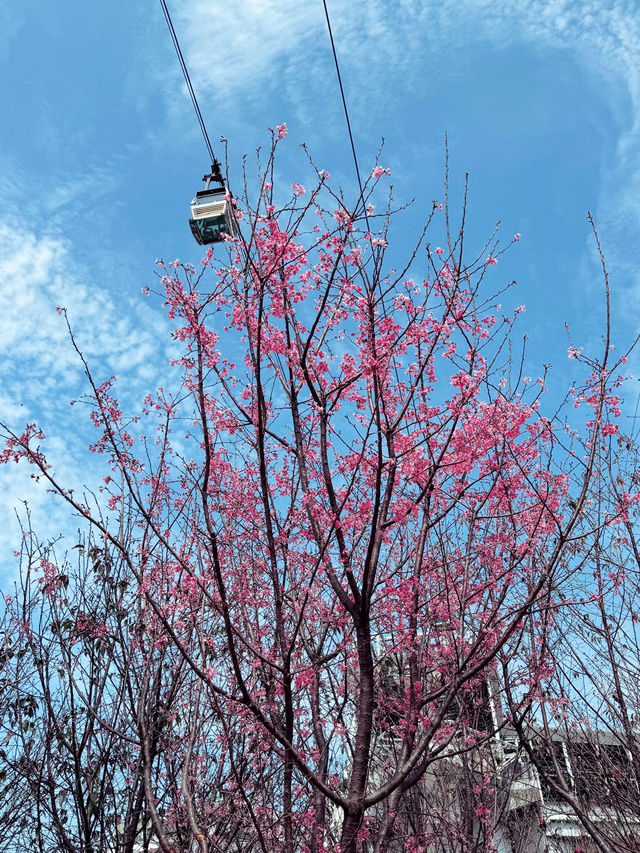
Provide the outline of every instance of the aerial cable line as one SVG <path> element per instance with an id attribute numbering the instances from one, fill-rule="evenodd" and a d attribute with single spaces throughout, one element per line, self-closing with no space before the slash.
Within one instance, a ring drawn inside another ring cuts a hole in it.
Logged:
<path id="1" fill-rule="evenodd" d="M 217 162 L 202 115 L 189 74 L 180 46 L 166 2 L 166 0 L 160 0 L 163 11 L 184 77 L 196 114 L 211 160 L 212 165 L 214 168 Z"/>
<path id="2" fill-rule="evenodd" d="M 220 164 L 215 156 L 205 124 L 167 5 L 166 0 L 160 0 L 165 18 L 203 136 L 210 157 L 211 171 L 203 176 L 205 189 L 197 192 L 190 204 L 191 216 L 189 223 L 194 238 L 199 245 L 221 242 L 227 235 L 237 236 L 239 231 L 231 200 L 231 194 L 221 173 Z M 212 182 L 220 186 L 211 187 Z"/>
<path id="3" fill-rule="evenodd" d="M 364 193 L 352 131 L 344 89 L 331 25 L 329 13 L 326 0 L 323 0 L 324 9 L 337 76 L 350 142 L 356 173 L 361 198 L 364 206 Z M 365 206 L 365 218 L 367 222 L 367 227 L 369 228 L 368 216 Z"/>
<path id="4" fill-rule="evenodd" d="M 205 176 L 205 180 L 209 178 L 218 181 L 224 188 L 224 182 L 220 173 L 220 167 L 214 153 L 188 70 L 172 20 L 165 0 L 160 0 L 165 18 L 192 102 L 212 164 L 212 172 L 210 176 Z M 364 192 L 345 94 L 326 0 L 323 0 L 323 4 L 339 87 L 343 106 L 360 195 L 364 208 L 364 216 L 369 228 L 368 216 L 364 200 Z"/>

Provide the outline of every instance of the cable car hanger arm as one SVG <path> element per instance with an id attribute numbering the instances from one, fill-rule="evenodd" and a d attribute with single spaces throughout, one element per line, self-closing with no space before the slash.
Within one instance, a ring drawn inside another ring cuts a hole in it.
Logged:
<path id="1" fill-rule="evenodd" d="M 226 184 L 221 172 L 220 162 L 214 157 L 210 173 L 204 175 L 202 179 L 205 184 L 205 190 L 209 190 L 211 182 L 213 181 L 217 183 L 222 187 L 226 189 Z"/>

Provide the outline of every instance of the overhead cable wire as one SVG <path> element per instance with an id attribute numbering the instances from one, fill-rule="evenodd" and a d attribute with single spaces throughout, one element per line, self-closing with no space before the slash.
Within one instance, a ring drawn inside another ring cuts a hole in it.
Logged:
<path id="1" fill-rule="evenodd" d="M 356 173 L 361 198 L 364 206 L 364 193 L 355 146 L 343 84 L 332 30 L 328 8 L 326 0 L 323 0 L 324 9 L 337 76 L 346 122 Z M 365 217 L 368 227 L 368 217 L 365 206 Z"/>
<path id="2" fill-rule="evenodd" d="M 180 46 L 166 2 L 166 0 L 160 0 L 163 11 L 176 52 L 184 77 L 203 136 L 213 165 L 217 162 L 194 90 L 190 77 Z"/>

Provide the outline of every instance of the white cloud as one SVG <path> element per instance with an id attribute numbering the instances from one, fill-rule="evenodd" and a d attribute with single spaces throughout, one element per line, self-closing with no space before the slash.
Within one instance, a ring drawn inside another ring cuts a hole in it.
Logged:
<path id="1" fill-rule="evenodd" d="M 277 86 L 283 59 L 308 47 L 309 41 L 318 36 L 321 23 L 320 9 L 298 0 L 249 0 L 241 4 L 190 0 L 179 7 L 176 24 L 181 42 L 186 53 L 191 74 L 198 84 L 209 89 L 215 89 L 219 96 L 231 95 L 240 89 L 258 99 L 266 80 L 273 87 Z"/>
<path id="2" fill-rule="evenodd" d="M 357 129 L 373 113 L 383 117 L 399 92 L 433 91 L 447 74 L 456 73 L 462 55 L 473 55 L 481 44 L 496 49 L 522 44 L 533 50 L 561 52 L 572 58 L 595 83 L 612 83 L 604 92 L 619 123 L 618 161 L 605 168 L 603 197 L 614 193 L 640 225 L 638 156 L 640 120 L 640 6 L 628 0 L 428 0 L 329 0 L 329 7 L 350 108 Z M 247 100 L 257 101 L 281 92 L 294 115 L 272 117 L 272 121 L 287 119 L 322 126 L 325 133 L 343 120 L 322 5 L 289 0 L 250 0 L 242 4 L 211 0 L 185 0 L 176 10 L 176 27 L 198 95 L 225 116 L 225 127 L 231 115 L 240 118 Z M 172 108 L 191 109 L 187 98 L 175 98 L 180 73 L 176 64 L 170 89 Z M 223 130 L 215 113 L 210 121 L 213 139 Z"/>
<path id="3" fill-rule="evenodd" d="M 14 220 L 0 221 L 0 419 L 16 430 L 29 421 L 37 421 L 49 437 L 44 446 L 61 483 L 75 489 L 95 486 L 99 476 L 100 461 L 89 454 L 86 446 L 95 438 L 84 407 L 70 407 L 70 400 L 88 390 L 81 363 L 71 344 L 63 318 L 56 311 L 56 306 L 66 306 L 71 322 L 78 331 L 78 343 L 99 381 L 114 374 L 122 378 L 117 393 L 126 408 L 138 405 L 143 395 L 158 383 L 159 371 L 166 367 L 168 354 L 162 343 L 168 338 L 165 321 L 140 297 L 115 296 L 88 278 L 87 272 L 74 261 L 71 243 L 53 234 L 36 235 Z M 67 508 L 47 494 L 43 484 L 34 482 L 25 463 L 0 467 L 0 511 L 5 521 L 0 529 L 0 566 L 15 547 L 20 535 L 14 509 L 23 499 L 29 501 L 35 526 L 43 537 L 74 529 Z M 150 309 L 142 322 L 135 314 L 141 304 Z"/>
<path id="4" fill-rule="evenodd" d="M 329 5 L 341 65 L 350 75 L 353 97 L 362 88 L 371 109 L 377 105 L 369 82 L 372 73 L 428 85 L 448 69 L 441 57 L 469 49 L 469 44 L 483 40 L 499 47 L 522 40 L 542 48 L 553 47 L 574 54 L 595 71 L 613 74 L 625 81 L 633 95 L 637 95 L 640 58 L 640 8 L 624 0 L 581 2 L 570 0 L 497 0 L 449 0 L 426 2 L 415 0 L 334 0 Z M 275 89 L 282 85 L 283 74 L 292 67 L 305 72 L 314 68 L 321 53 L 326 87 L 315 93 L 321 106 L 324 92 L 333 101 L 335 85 L 332 67 L 326 63 L 329 41 L 321 5 L 288 0 L 250 0 L 240 6 L 216 0 L 186 0 L 176 11 L 176 28 L 198 92 L 215 92 L 221 100 L 239 93 L 260 98 L 264 88 Z"/>
<path id="5" fill-rule="evenodd" d="M 640 222 L 640 5 L 630 0 L 397 0 L 329 0 L 333 28 L 356 135 L 374 114 L 382 123 L 399 91 L 410 98 L 414 93 L 434 91 L 447 75 L 460 72 L 460 57 L 480 55 L 485 50 L 522 47 L 542 53 L 557 52 L 574 61 L 611 109 L 612 125 L 605 132 L 618 141 L 615 156 L 601 165 L 601 173 L 594 176 L 594 205 L 610 259 L 625 281 L 639 287 L 640 249 L 635 249 Z M 250 0 L 242 5 L 213 0 L 185 0 L 176 11 L 176 26 L 197 91 L 204 103 L 214 103 L 219 115 L 241 121 L 245 103 L 281 94 L 291 114 L 270 119 L 297 121 L 325 135 L 343 133 L 343 120 L 322 5 L 289 0 Z M 170 90 L 174 110 L 179 100 L 185 112 L 190 108 L 187 97 L 176 99 L 177 65 Z M 214 114 L 212 139 L 222 129 Z"/>
<path id="6" fill-rule="evenodd" d="M 14 399 L 42 401 L 38 387 L 81 376 L 82 369 L 78 358 L 70 344 L 64 320 L 56 313 L 56 306 L 66 307 L 73 326 L 79 329 L 79 343 L 88 361 L 100 364 L 101 370 L 134 374 L 150 360 L 156 348 L 153 330 L 140 328 L 121 300 L 116 301 L 108 291 L 88 279 L 88 273 L 74 265 L 68 241 L 45 234 L 39 237 L 22 226 L 0 221 L 0 354 L 3 358 L 0 374 L 5 388 L 14 389 Z"/>

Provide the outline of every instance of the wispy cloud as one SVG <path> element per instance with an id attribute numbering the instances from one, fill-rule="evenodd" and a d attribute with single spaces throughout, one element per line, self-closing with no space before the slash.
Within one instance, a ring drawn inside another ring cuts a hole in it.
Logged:
<path id="1" fill-rule="evenodd" d="M 206 0 L 191 0 L 179 7 L 177 23 L 194 78 L 207 89 L 214 89 L 219 96 L 231 95 L 241 90 L 250 97 L 261 98 L 260 90 L 265 84 L 273 88 L 278 87 L 283 65 L 290 57 L 307 50 L 311 41 L 317 38 L 322 21 L 319 7 L 293 0 L 278 2 L 271 0 L 249 0 L 243 4 L 211 3 Z"/>
<path id="2" fill-rule="evenodd" d="M 0 220 L 0 419 L 17 429 L 35 419 L 50 436 L 46 446 L 62 482 L 77 489 L 94 483 L 98 471 L 86 449 L 93 436 L 83 407 L 70 407 L 71 400 L 88 390 L 81 363 L 71 345 L 63 318 L 56 312 L 56 306 L 66 306 L 71 322 L 78 331 L 78 343 L 89 363 L 96 368 L 98 381 L 115 374 L 122 378 L 121 393 L 126 406 L 134 406 L 158 381 L 158 372 L 166 366 L 169 353 L 159 342 L 168 338 L 164 320 L 150 308 L 142 323 L 135 315 L 142 297 L 113 296 L 108 290 L 95 283 L 75 260 L 70 242 L 52 234 L 37 235 L 16 221 Z M 0 511 L 5 521 L 0 532 L 0 559 L 14 549 L 19 533 L 13 510 L 19 500 L 28 500 L 40 531 L 49 536 L 60 531 L 61 519 L 69 517 L 33 479 L 25 464 L 0 469 Z"/>
<path id="3" fill-rule="evenodd" d="M 351 74 L 354 91 L 362 86 L 371 109 L 377 105 L 371 86 L 363 86 L 372 76 L 385 75 L 385 79 L 430 85 L 455 64 L 455 55 L 483 41 L 499 46 L 525 41 L 542 49 L 553 48 L 570 52 L 595 72 L 615 75 L 626 82 L 634 99 L 637 95 L 640 58 L 640 8 L 626 0 L 579 2 L 572 0 L 447 0 L 425 3 L 418 0 L 351 0 L 347 3 L 329 2 L 341 64 Z M 239 93 L 259 99 L 264 88 L 279 88 L 290 69 L 313 70 L 321 53 L 327 89 L 334 87 L 331 68 L 324 62 L 328 39 L 321 6 L 286 0 L 251 0 L 241 5 L 209 0 L 186 0 L 176 12 L 176 24 L 192 73 L 201 91 L 214 92 L 221 98 Z M 322 102 L 322 90 L 316 92 L 318 104 Z"/>
<path id="4" fill-rule="evenodd" d="M 50 387 L 59 380 L 67 381 L 81 374 L 81 366 L 69 342 L 65 324 L 55 310 L 57 306 L 65 307 L 74 326 L 80 330 L 79 342 L 87 358 L 99 362 L 103 371 L 124 372 L 139 375 L 156 350 L 153 330 L 140 327 L 122 304 L 118 304 L 108 291 L 90 280 L 89 273 L 75 265 L 68 241 L 45 234 L 40 237 L 16 224 L 0 221 L 0 353 L 3 357 L 0 375 L 5 387 L 13 390 L 13 397 L 28 400 L 39 394 L 34 388 Z"/>
<path id="5" fill-rule="evenodd" d="M 480 62 L 487 51 L 521 47 L 544 56 L 564 56 L 581 71 L 595 95 L 608 105 L 614 126 L 606 128 L 615 154 L 594 179 L 594 208 L 604 232 L 613 264 L 619 258 L 621 272 L 638 282 L 640 251 L 635 249 L 640 220 L 640 5 L 628 0 L 396 0 L 328 0 L 354 125 L 362 130 L 374 115 L 381 130 L 397 97 L 427 99 L 449 75 L 460 74 L 461 57 Z M 225 121 L 240 121 L 247 104 L 278 93 L 288 114 L 270 119 L 297 121 L 316 133 L 332 133 L 342 118 L 322 6 L 289 0 L 253 0 L 239 5 L 216 0 L 185 0 L 176 11 L 176 24 L 198 93 L 224 111 Z M 185 111 L 190 109 L 187 99 L 175 99 L 178 70 L 171 89 L 173 101 L 182 100 Z"/>
<path id="6" fill-rule="evenodd" d="M 391 103 L 401 95 L 433 93 L 447 75 L 460 73 L 461 57 L 521 45 L 528 50 L 565 53 L 597 85 L 614 84 L 603 92 L 621 125 L 618 155 L 622 168 L 635 167 L 640 123 L 640 5 L 629 0 L 436 0 L 351 0 L 347 2 L 329 1 L 337 47 L 355 120 L 361 127 L 370 115 L 385 116 Z M 295 115 L 274 116 L 272 120 L 285 118 L 324 127 L 342 118 L 322 6 L 290 0 L 252 0 L 238 5 L 216 0 L 186 0 L 175 10 L 176 25 L 198 93 L 224 111 L 226 121 L 240 119 L 248 101 L 259 102 L 267 94 L 279 93 Z M 181 100 L 184 111 L 190 109 L 187 98 L 175 99 L 180 74 L 176 64 L 170 89 L 172 103 Z M 628 192 L 628 204 L 633 205 L 634 193 Z"/>

